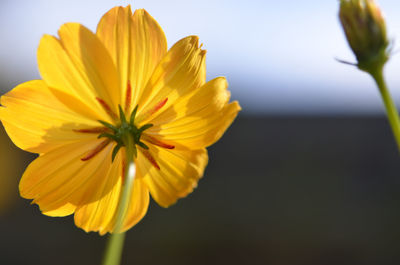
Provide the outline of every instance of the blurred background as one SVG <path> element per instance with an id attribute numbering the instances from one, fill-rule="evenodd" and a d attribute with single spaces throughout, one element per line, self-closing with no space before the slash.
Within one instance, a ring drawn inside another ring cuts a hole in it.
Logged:
<path id="1" fill-rule="evenodd" d="M 66 22 L 79 22 L 94 30 L 102 14 L 114 6 L 131 4 L 133 9 L 144 8 L 163 26 L 170 46 L 184 36 L 197 34 L 207 50 L 208 80 L 221 75 L 227 76 L 233 100 L 239 100 L 243 110 L 221 141 L 210 148 L 210 161 L 204 177 L 195 192 L 169 209 L 164 209 L 152 202 L 145 218 L 127 234 L 123 264 L 186 264 L 270 264 L 275 265 L 400 264 L 400 158 L 382 107 L 380 96 L 371 78 L 353 67 L 338 63 L 335 58 L 354 61 L 338 22 L 338 1 L 305 0 L 298 3 L 291 1 L 226 1 L 141 0 L 131 1 L 94 0 L 90 1 L 21 1 L 1 0 L 0 5 L 0 88 L 2 95 L 21 82 L 40 78 L 36 64 L 36 50 L 41 36 L 46 33 L 55 35 L 60 25 Z M 54 218 L 43 216 L 36 206 L 18 196 L 18 182 L 25 168 L 36 157 L 14 147 L 1 126 L 0 135 L 0 235 L 0 264 L 100 264 L 106 238 L 93 233 L 88 234 L 74 226 L 72 217 Z M 393 0 L 379 0 L 387 21 L 389 33 L 394 42 L 395 51 L 399 50 L 396 40 L 400 35 L 400 2 Z M 400 55 L 395 54 L 386 67 L 386 76 L 395 100 L 400 105 Z"/>

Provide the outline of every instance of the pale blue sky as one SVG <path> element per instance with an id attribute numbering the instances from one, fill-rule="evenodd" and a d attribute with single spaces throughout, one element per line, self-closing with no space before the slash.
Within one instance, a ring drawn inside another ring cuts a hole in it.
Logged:
<path id="1" fill-rule="evenodd" d="M 347 46 L 337 19 L 338 0 L 274 1 L 270 0 L 258 1 L 223 1 L 153 0 L 119 1 L 102 0 L 92 1 L 48 1 L 32 0 L 21 1 L 1 0 L 0 5 L 0 77 L 4 86 L 1 91 L 9 90 L 18 83 L 39 77 L 36 65 L 36 50 L 41 36 L 46 33 L 55 35 L 60 25 L 66 22 L 79 22 L 94 30 L 102 14 L 115 5 L 131 4 L 133 9 L 144 8 L 160 23 L 166 34 L 170 45 L 185 36 L 194 34 L 199 36 L 207 51 L 208 80 L 220 75 L 227 76 L 234 99 L 239 99 L 246 113 L 265 113 L 269 114 L 282 113 L 330 114 L 363 113 L 369 114 L 382 113 L 381 101 L 374 85 L 368 76 L 351 67 L 337 63 L 334 57 L 354 61 L 353 56 Z M 400 2 L 393 0 L 380 0 L 380 4 L 386 17 L 390 36 L 395 39 L 400 39 Z M 400 53 L 392 58 L 386 69 L 388 82 L 396 100 L 400 104 Z"/>

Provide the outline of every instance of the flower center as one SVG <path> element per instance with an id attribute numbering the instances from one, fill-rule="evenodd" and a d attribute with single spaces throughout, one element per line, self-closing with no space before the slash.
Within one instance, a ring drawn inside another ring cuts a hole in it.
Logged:
<path id="1" fill-rule="evenodd" d="M 135 119 L 138 107 L 137 105 L 130 115 L 129 121 L 127 120 L 124 112 L 121 106 L 119 104 L 119 125 L 115 126 L 111 124 L 104 121 L 98 120 L 101 124 L 110 130 L 109 132 L 104 132 L 99 135 L 98 138 L 102 138 L 104 137 L 116 142 L 117 144 L 113 150 L 112 155 L 112 161 L 113 161 L 120 148 L 127 145 L 129 141 L 127 138 L 129 137 L 133 140 L 134 146 L 132 147 L 134 151 L 134 155 L 137 156 L 137 152 L 136 145 L 137 145 L 147 150 L 150 148 L 140 140 L 143 132 L 153 126 L 153 124 L 146 124 L 138 128 L 135 124 Z"/>
<path id="2" fill-rule="evenodd" d="M 139 146 L 142 154 L 154 167 L 160 170 L 160 167 L 150 152 L 149 147 L 140 139 L 142 139 L 148 143 L 166 149 L 173 149 L 176 147 L 153 136 L 147 134 L 143 134 L 143 132 L 153 126 L 153 124 L 146 124 L 140 127 L 136 126 L 135 123 L 140 123 L 153 115 L 166 105 L 168 98 L 165 98 L 151 106 L 143 113 L 137 117 L 136 117 L 138 106 L 133 110 L 128 121 L 125 114 L 130 108 L 132 97 L 132 88 L 130 83 L 128 80 L 124 111 L 119 104 L 119 118 L 118 116 L 107 103 L 106 101 L 98 97 L 96 99 L 113 121 L 115 125 L 109 123 L 101 120 L 98 121 L 104 126 L 72 130 L 78 133 L 85 133 L 98 134 L 98 138 L 106 138 L 92 149 L 88 151 L 85 156 L 81 158 L 82 161 L 86 161 L 92 158 L 102 151 L 107 145 L 113 141 L 116 143 L 112 153 L 112 160 L 113 162 L 121 147 L 129 146 L 132 150 L 135 157 L 137 157 L 137 146 Z"/>

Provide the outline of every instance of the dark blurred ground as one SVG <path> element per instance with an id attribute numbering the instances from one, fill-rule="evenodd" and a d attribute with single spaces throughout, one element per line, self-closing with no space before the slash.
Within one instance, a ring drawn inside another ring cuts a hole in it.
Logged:
<path id="1" fill-rule="evenodd" d="M 205 175 L 195 192 L 169 209 L 163 209 L 152 202 L 147 215 L 140 223 L 128 232 L 122 264 L 202 265 L 207 264 L 335 265 L 383 265 L 400 264 L 400 159 L 389 126 L 383 117 L 312 118 L 308 117 L 245 117 L 241 115 L 221 140 L 210 149 L 210 162 Z M 27 200 L 11 196 L 7 204 L 12 206 L 0 211 L 0 264 L 100 264 L 106 238 L 93 233 L 87 234 L 74 226 L 72 218 L 52 218 L 41 215 L 36 206 L 31 206 Z M 11 154 L 20 156 L 23 166 L 8 170 L 7 176 L 12 178 L 10 188 L 13 195 L 17 194 L 17 181 L 32 156 L 17 150 L 10 142 L 2 140 L 1 161 L 8 160 Z M 3 129 L 0 138 L 5 138 Z"/>

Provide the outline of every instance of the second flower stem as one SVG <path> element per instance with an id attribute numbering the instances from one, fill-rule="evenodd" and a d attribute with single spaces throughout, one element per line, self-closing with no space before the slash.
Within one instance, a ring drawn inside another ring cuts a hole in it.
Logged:
<path id="1" fill-rule="evenodd" d="M 394 102 L 391 96 L 388 88 L 385 81 L 383 73 L 383 68 L 379 68 L 379 69 L 375 71 L 370 73 L 375 81 L 378 87 L 383 100 L 387 115 L 394 136 L 399 150 L 400 152 L 400 121 L 398 112 Z"/>

